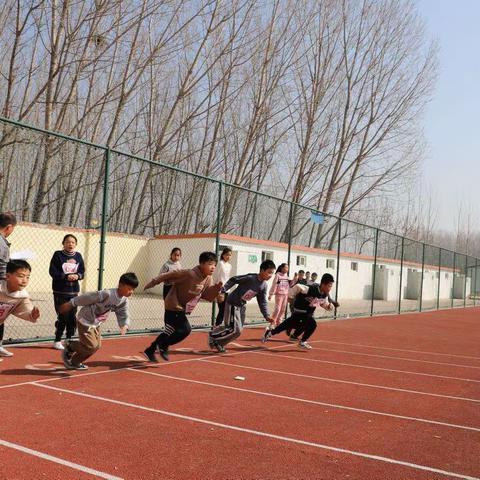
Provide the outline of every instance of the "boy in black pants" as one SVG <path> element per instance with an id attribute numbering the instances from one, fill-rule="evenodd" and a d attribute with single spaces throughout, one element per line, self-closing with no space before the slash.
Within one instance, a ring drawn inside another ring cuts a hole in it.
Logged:
<path id="1" fill-rule="evenodd" d="M 316 322 L 313 316 L 316 307 L 320 306 L 326 310 L 331 310 L 333 307 L 329 300 L 329 294 L 333 286 L 334 280 L 332 274 L 323 274 L 320 285 L 316 284 L 307 287 L 303 287 L 303 290 L 295 296 L 292 315 L 274 329 L 265 331 L 262 341 L 263 344 L 272 336 L 286 330 L 295 328 L 299 331 L 303 331 L 303 335 L 298 344 L 300 348 L 311 349 L 311 345 L 307 341 L 314 332 L 317 326 Z"/>

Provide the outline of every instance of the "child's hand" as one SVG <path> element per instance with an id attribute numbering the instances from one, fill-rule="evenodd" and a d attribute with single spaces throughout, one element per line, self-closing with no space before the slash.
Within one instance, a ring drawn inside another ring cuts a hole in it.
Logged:
<path id="1" fill-rule="evenodd" d="M 216 291 L 219 292 L 220 292 L 221 288 L 223 287 L 223 283 L 221 282 L 219 282 L 213 286 Z"/>
<path id="2" fill-rule="evenodd" d="M 217 302 L 219 303 L 223 303 L 225 300 L 225 295 L 220 293 L 217 297 Z"/>
<path id="3" fill-rule="evenodd" d="M 128 326 L 126 325 L 123 326 L 119 328 L 120 332 L 121 335 L 125 335 L 126 334 L 128 330 Z"/>
<path id="4" fill-rule="evenodd" d="M 157 282 L 155 278 L 153 279 L 145 285 L 144 290 L 146 290 L 152 288 L 157 285 Z"/>
<path id="5" fill-rule="evenodd" d="M 266 316 L 266 321 L 270 323 L 273 323 L 274 322 L 274 318 L 270 316 L 268 316 L 267 318 Z"/>
<path id="6" fill-rule="evenodd" d="M 71 282 L 77 281 L 79 277 L 78 276 L 77 274 L 70 274 L 67 276 L 67 280 Z"/>
<path id="7" fill-rule="evenodd" d="M 34 307 L 31 312 L 31 317 L 34 322 L 40 317 L 40 312 L 38 308 L 39 307 Z"/>
<path id="8" fill-rule="evenodd" d="M 58 309 L 59 313 L 63 314 L 69 312 L 73 307 L 71 303 L 69 302 L 68 302 L 61 305 L 60 305 Z"/>

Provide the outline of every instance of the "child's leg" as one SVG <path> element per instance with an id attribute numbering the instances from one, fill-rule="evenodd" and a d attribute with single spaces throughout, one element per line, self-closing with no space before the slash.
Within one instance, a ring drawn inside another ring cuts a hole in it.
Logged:
<path id="1" fill-rule="evenodd" d="M 223 323 L 224 319 L 224 313 L 225 309 L 226 301 L 228 294 L 224 294 L 225 298 L 223 302 L 219 303 L 218 304 L 218 312 L 215 323 L 215 326 L 219 326 Z"/>
<path id="2" fill-rule="evenodd" d="M 67 339 L 71 339 L 75 334 L 76 326 L 76 318 L 77 308 L 74 308 L 68 312 L 66 318 L 66 337 Z M 69 297 L 68 302 L 70 299 L 74 297 Z"/>
<path id="3" fill-rule="evenodd" d="M 303 335 L 301 339 L 302 342 L 306 342 L 314 332 L 317 328 L 317 324 L 313 316 L 309 316 L 304 319 L 302 326 L 303 331 L 304 331 Z"/>
<path id="4" fill-rule="evenodd" d="M 225 328 L 219 331 L 210 333 L 209 342 L 215 342 L 219 345 L 223 347 L 240 336 L 243 329 L 245 318 L 246 307 L 244 306 L 239 307 L 237 306 L 227 304 L 225 310 L 224 320 L 227 325 Z"/>
<path id="5" fill-rule="evenodd" d="M 57 314 L 57 319 L 55 323 L 55 342 L 60 342 L 66 326 L 67 324 L 67 319 L 70 314 L 60 314 L 58 311 L 59 306 L 69 301 L 71 297 L 65 297 L 64 295 L 56 294 L 54 292 L 54 304 L 55 310 Z M 74 315 L 74 320 L 76 323 L 76 318 Z"/>
<path id="6" fill-rule="evenodd" d="M 271 335 L 275 335 L 282 332 L 283 331 L 291 329 L 298 327 L 300 319 L 298 314 L 293 314 L 292 316 L 288 318 L 279 325 L 272 330 L 271 331 Z"/>
<path id="7" fill-rule="evenodd" d="M 101 336 L 99 327 L 88 327 L 78 322 L 78 340 L 68 342 L 67 347 L 68 353 L 71 353 L 70 360 L 73 366 L 77 366 L 84 362 L 88 358 L 94 354 L 101 346 Z"/>
<path id="8" fill-rule="evenodd" d="M 279 316 L 276 324 L 278 325 L 285 320 L 285 314 L 288 302 L 288 295 L 282 295 L 281 298 L 281 302 Z"/>
<path id="9" fill-rule="evenodd" d="M 165 329 L 150 346 L 154 348 L 157 347 L 161 350 L 168 350 L 169 346 L 178 343 L 188 336 L 191 331 L 191 327 L 184 312 L 165 311 Z"/>

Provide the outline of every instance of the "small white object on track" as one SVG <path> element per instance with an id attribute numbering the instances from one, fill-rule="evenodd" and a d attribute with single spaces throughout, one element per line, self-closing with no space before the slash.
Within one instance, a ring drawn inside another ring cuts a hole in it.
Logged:
<path id="1" fill-rule="evenodd" d="M 234 378 L 235 380 L 244 381 L 245 379 L 245 377 L 241 376 L 235 376 Z"/>

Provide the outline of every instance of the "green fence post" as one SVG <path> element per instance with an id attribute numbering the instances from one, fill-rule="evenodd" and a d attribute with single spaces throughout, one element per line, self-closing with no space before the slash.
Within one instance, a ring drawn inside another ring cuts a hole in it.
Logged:
<path id="1" fill-rule="evenodd" d="M 401 236 L 401 249 L 400 270 L 400 278 L 399 293 L 398 310 L 398 314 L 402 313 L 401 312 L 402 291 L 403 273 L 404 252 L 404 242 L 405 238 Z"/>
<path id="2" fill-rule="evenodd" d="M 451 300 L 451 308 L 455 307 L 454 306 L 455 287 L 455 279 L 456 261 L 456 253 L 454 250 L 453 255 L 454 253 L 453 268 L 453 274 L 452 272 L 453 277 L 452 281 Z"/>
<path id="3" fill-rule="evenodd" d="M 371 301 L 371 305 L 370 316 L 373 316 L 374 308 L 374 299 L 376 276 L 377 253 L 378 249 L 378 244 L 379 230 L 377 227 L 375 235 L 374 260 L 372 278 L 372 282 Z"/>
<path id="4" fill-rule="evenodd" d="M 338 217 L 337 242 L 337 258 L 336 277 L 335 282 L 336 280 L 335 301 L 336 302 L 338 302 L 339 279 L 340 266 L 340 262 L 341 240 L 341 217 Z M 334 318 L 337 318 L 337 309 L 335 306 L 334 313 Z"/>
<path id="5" fill-rule="evenodd" d="M 441 277 L 441 266 L 442 250 L 443 249 L 439 248 L 439 263 L 438 278 L 437 297 L 437 311 L 439 308 L 440 293 Z"/>
<path id="6" fill-rule="evenodd" d="M 473 302 L 474 306 L 476 305 L 476 301 L 477 289 L 476 291 L 477 285 L 477 264 L 478 260 L 479 259 L 475 258 L 475 270 L 474 277 L 475 277 L 473 289 Z"/>
<path id="7" fill-rule="evenodd" d="M 109 146 L 105 150 L 104 159 L 105 163 L 104 168 L 104 179 L 102 201 L 102 209 L 100 231 L 100 248 L 99 257 L 98 280 L 98 290 L 102 290 L 103 286 L 103 277 L 105 257 L 105 252 L 106 236 L 108 217 L 108 199 L 109 193 L 108 189 L 111 157 L 111 150 Z"/>
<path id="8" fill-rule="evenodd" d="M 422 250 L 422 261 L 421 280 L 420 291 L 419 308 L 419 312 L 423 311 L 422 310 L 423 294 L 423 285 L 424 275 L 425 255 L 425 243 L 423 243 Z"/>
<path id="9" fill-rule="evenodd" d="M 468 255 L 466 255 L 465 257 L 466 259 L 465 266 L 465 270 L 464 289 L 463 294 L 464 296 L 464 309 L 466 306 L 466 298 L 467 280 L 468 262 Z"/>
<path id="10" fill-rule="evenodd" d="M 215 252 L 218 258 L 220 251 L 220 246 L 221 224 L 221 211 L 223 196 L 223 182 L 220 181 L 218 184 L 219 186 L 218 190 L 217 205 L 216 233 L 215 246 Z M 211 322 L 212 328 L 215 324 L 216 314 L 216 302 L 212 302 L 212 309 Z"/>

